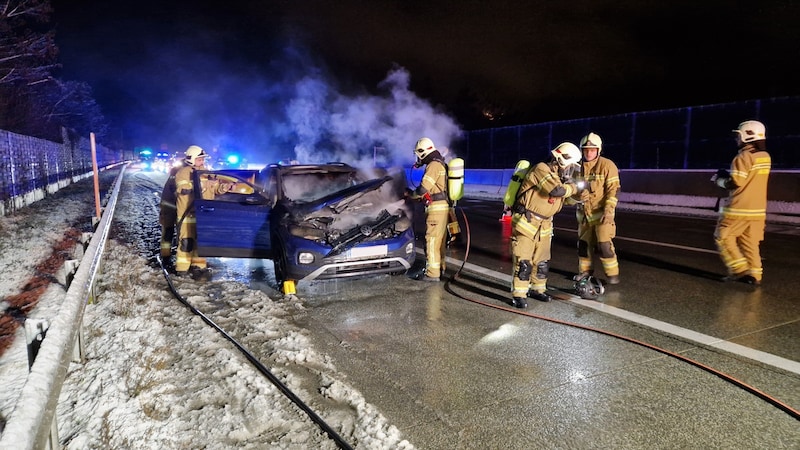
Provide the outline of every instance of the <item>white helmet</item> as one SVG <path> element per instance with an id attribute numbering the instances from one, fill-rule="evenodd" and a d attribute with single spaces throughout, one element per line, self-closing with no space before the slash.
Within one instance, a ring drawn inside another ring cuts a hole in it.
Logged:
<path id="1" fill-rule="evenodd" d="M 582 155 L 577 146 L 569 142 L 563 142 L 550 152 L 558 164 L 562 169 L 570 165 L 579 164 Z"/>
<path id="2" fill-rule="evenodd" d="M 190 165 L 194 166 L 197 158 L 203 158 L 207 156 L 207 155 L 201 147 L 194 145 L 189 146 L 185 152 L 185 161 Z"/>
<path id="3" fill-rule="evenodd" d="M 591 132 L 585 136 L 581 139 L 580 144 L 581 149 L 588 148 L 598 148 L 598 155 L 602 150 L 602 139 L 595 133 Z"/>
<path id="4" fill-rule="evenodd" d="M 437 150 L 432 140 L 426 137 L 423 137 L 417 141 L 415 148 L 415 154 L 419 160 L 422 160 L 434 151 Z"/>
<path id="5" fill-rule="evenodd" d="M 737 129 L 732 131 L 738 134 L 741 141 L 744 143 L 766 139 L 764 124 L 758 121 L 750 120 L 740 123 Z"/>

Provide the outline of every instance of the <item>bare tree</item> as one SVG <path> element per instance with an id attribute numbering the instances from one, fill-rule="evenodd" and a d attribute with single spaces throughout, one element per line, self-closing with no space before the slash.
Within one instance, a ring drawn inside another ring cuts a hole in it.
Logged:
<path id="1" fill-rule="evenodd" d="M 49 0 L 0 0 L 0 84 L 15 83 L 24 83 L 30 85 L 46 81 L 49 77 L 52 70 L 57 66 L 57 48 L 54 42 L 54 31 L 50 29 L 48 23 L 52 10 Z"/>
<path id="2" fill-rule="evenodd" d="M 53 79 L 53 83 L 48 83 L 48 88 L 45 94 L 46 119 L 51 122 L 64 124 L 74 129 L 81 134 L 86 135 L 91 131 L 101 138 L 105 136 L 107 127 L 104 117 L 99 106 L 94 99 L 91 88 L 86 82 L 64 81 Z"/>
<path id="3" fill-rule="evenodd" d="M 61 126 L 83 135 L 94 132 L 101 138 L 106 132 L 107 126 L 105 120 L 88 84 L 83 82 L 59 80 L 53 76 L 53 71 L 60 66 L 57 62 L 58 50 L 54 42 L 54 32 L 49 22 L 52 10 L 49 0 L 0 0 L 0 128 L 19 133 L 54 140 L 61 139 Z"/>

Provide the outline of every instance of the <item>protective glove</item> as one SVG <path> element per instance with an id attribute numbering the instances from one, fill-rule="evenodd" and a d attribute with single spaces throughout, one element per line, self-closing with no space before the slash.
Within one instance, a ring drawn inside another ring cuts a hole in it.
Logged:
<path id="1" fill-rule="evenodd" d="M 614 208 L 606 208 L 602 217 L 601 218 L 601 224 L 607 225 L 614 224 L 615 212 Z"/>
<path id="2" fill-rule="evenodd" d="M 566 192 L 565 197 L 569 197 L 573 195 L 578 191 L 576 186 L 574 182 L 571 180 L 566 181 L 562 182 L 562 184 L 566 190 Z"/>
<path id="3" fill-rule="evenodd" d="M 715 183 L 715 184 L 720 185 L 719 179 L 725 180 L 730 178 L 730 174 L 728 170 L 724 169 L 718 169 L 716 173 L 712 176 L 710 180 Z"/>
<path id="4" fill-rule="evenodd" d="M 580 198 L 583 203 L 588 202 L 591 198 L 591 194 L 588 190 L 584 189 L 581 193 Z"/>

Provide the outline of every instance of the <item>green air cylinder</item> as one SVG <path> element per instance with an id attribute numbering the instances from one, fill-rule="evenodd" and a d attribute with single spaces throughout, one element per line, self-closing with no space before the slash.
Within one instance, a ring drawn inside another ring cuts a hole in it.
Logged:
<path id="1" fill-rule="evenodd" d="M 530 162 L 526 160 L 520 160 L 517 164 L 506 191 L 503 202 L 506 206 L 511 207 L 514 203 L 521 184 L 524 179 L 525 178 L 530 167 Z"/>

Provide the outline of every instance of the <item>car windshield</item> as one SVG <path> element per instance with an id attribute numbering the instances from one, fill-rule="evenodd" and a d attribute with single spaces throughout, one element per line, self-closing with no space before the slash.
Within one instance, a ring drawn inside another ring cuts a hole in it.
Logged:
<path id="1" fill-rule="evenodd" d="M 357 184 L 354 172 L 326 172 L 324 173 L 305 173 L 285 174 L 283 178 L 283 190 L 285 197 L 295 202 L 311 202 Z"/>

